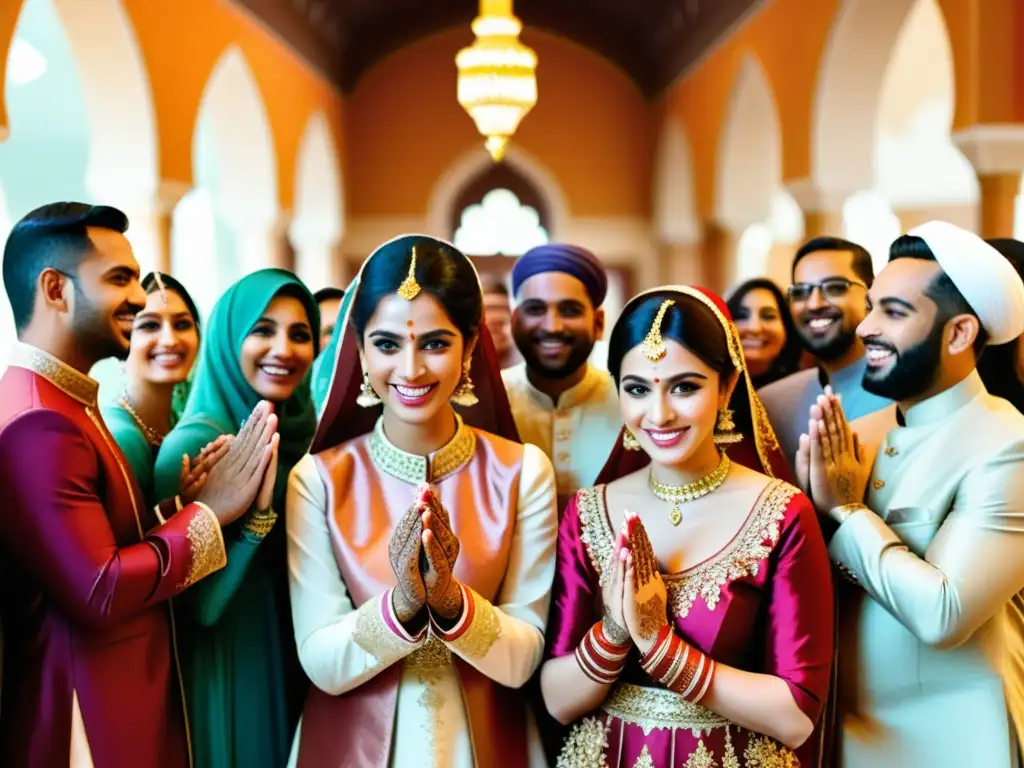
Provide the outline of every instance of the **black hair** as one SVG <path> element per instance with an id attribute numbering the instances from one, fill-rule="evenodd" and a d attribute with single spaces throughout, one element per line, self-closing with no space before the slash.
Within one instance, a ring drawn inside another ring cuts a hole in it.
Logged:
<path id="1" fill-rule="evenodd" d="M 953 282 L 945 272 L 940 270 L 939 274 L 932 280 L 925 293 L 936 305 L 938 310 L 937 323 L 943 324 L 957 315 L 969 315 L 979 317 Z M 905 258 L 910 258 L 938 263 L 935 256 L 925 240 L 917 236 L 902 235 L 891 244 L 889 252 L 889 261 Z M 973 346 L 976 358 L 980 356 L 987 343 L 988 335 L 979 320 L 979 331 Z"/>
<path id="2" fill-rule="evenodd" d="M 184 302 L 198 329 L 200 324 L 200 316 L 194 301 L 181 283 L 169 274 L 159 272 L 160 282 L 157 281 L 156 272 L 150 272 L 142 278 L 141 285 L 148 296 L 161 290 L 161 282 L 163 287 L 178 294 Z"/>
<path id="3" fill-rule="evenodd" d="M 92 251 L 93 245 L 88 234 L 89 227 L 108 229 L 122 234 L 128 230 L 128 218 L 121 210 L 107 206 L 94 206 L 76 202 L 58 202 L 45 205 L 30 212 L 15 224 L 7 239 L 3 257 L 3 279 L 17 330 L 21 334 L 31 321 L 36 293 L 36 285 L 39 275 L 48 267 L 72 277 L 76 275 L 81 261 Z"/>
<path id="4" fill-rule="evenodd" d="M 408 273 L 414 246 L 416 257 L 414 276 L 421 289 L 438 300 L 466 342 L 478 333 L 483 313 L 483 302 L 478 276 L 469 259 L 454 247 L 425 236 L 410 236 L 397 239 L 381 247 L 363 268 L 360 277 L 358 290 L 351 309 L 351 321 L 360 343 L 367 325 L 380 302 L 386 297 L 395 294 Z"/>
<path id="5" fill-rule="evenodd" d="M 313 295 L 315 300 L 318 305 L 326 301 L 335 300 L 340 300 L 344 298 L 345 292 L 343 289 L 332 287 L 326 287 L 316 291 Z"/>
<path id="6" fill-rule="evenodd" d="M 735 318 L 742 305 L 742 301 L 749 292 L 760 289 L 769 291 L 775 299 L 785 331 L 786 339 L 780 353 L 767 371 L 753 381 L 754 388 L 757 389 L 798 371 L 803 351 L 802 343 L 784 294 L 775 282 L 766 278 L 755 278 L 742 283 L 733 290 L 726 302 L 731 315 Z"/>
<path id="7" fill-rule="evenodd" d="M 676 302 L 667 309 L 660 327 L 662 338 L 673 340 L 685 347 L 724 379 L 738 372 L 731 359 L 726 332 L 715 313 L 698 298 L 671 290 L 661 290 L 653 293 L 622 312 L 612 331 L 608 342 L 607 365 L 618 389 L 620 385 L 622 360 L 629 351 L 643 342 L 651 328 L 663 302 L 668 298 Z M 745 435 L 753 434 L 749 400 L 744 382 L 739 380 L 729 405 L 734 412 L 734 419 L 738 432 Z"/>
<path id="8" fill-rule="evenodd" d="M 852 257 L 852 268 L 854 273 L 869 287 L 873 284 L 874 272 L 870 253 L 861 245 L 842 238 L 829 236 L 823 236 L 814 238 L 803 244 L 796 253 L 793 260 L 791 277 L 795 280 L 796 265 L 805 257 L 816 252 L 827 251 L 843 251 L 850 252 Z"/>

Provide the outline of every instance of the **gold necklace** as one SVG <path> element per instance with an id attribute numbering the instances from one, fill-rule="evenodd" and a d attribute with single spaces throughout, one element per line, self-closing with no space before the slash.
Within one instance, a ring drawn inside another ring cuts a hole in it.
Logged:
<path id="1" fill-rule="evenodd" d="M 681 485 L 672 485 L 659 482 L 653 478 L 653 466 L 649 473 L 648 480 L 649 487 L 656 497 L 664 501 L 671 502 L 672 506 L 669 516 L 672 525 L 677 526 L 682 520 L 681 504 L 701 498 L 718 489 L 724 482 L 730 470 L 731 463 L 727 455 L 723 453 L 719 464 L 712 472 L 707 475 L 689 483 Z"/>
<path id="2" fill-rule="evenodd" d="M 165 435 L 146 423 L 142 419 L 133 407 L 127 389 L 122 394 L 120 401 L 120 405 L 130 416 L 141 431 L 149 444 L 154 447 L 158 447 L 161 445 Z"/>

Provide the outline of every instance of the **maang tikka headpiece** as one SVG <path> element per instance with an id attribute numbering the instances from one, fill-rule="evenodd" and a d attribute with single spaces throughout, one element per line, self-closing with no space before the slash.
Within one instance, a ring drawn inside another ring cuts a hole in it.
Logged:
<path id="1" fill-rule="evenodd" d="M 408 273 L 406 277 L 399 287 L 397 294 L 405 300 L 412 301 L 420 293 L 421 289 L 415 278 L 416 258 L 416 247 L 415 244 L 412 248 L 411 260 Z"/>
<path id="2" fill-rule="evenodd" d="M 168 304 L 168 298 L 167 289 L 164 283 L 160 272 L 154 270 L 154 279 L 161 295 L 162 300 L 165 306 Z"/>
<path id="3" fill-rule="evenodd" d="M 669 307 L 673 305 L 675 301 L 671 299 L 666 299 L 662 303 L 647 335 L 642 344 L 642 349 L 645 355 L 650 361 L 655 362 L 659 361 L 666 355 L 667 351 L 661 332 L 661 327 L 666 313 Z"/>

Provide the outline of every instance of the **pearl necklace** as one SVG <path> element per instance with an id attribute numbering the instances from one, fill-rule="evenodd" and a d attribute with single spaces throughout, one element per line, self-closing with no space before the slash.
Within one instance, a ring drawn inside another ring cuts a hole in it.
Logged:
<path id="1" fill-rule="evenodd" d="M 723 453 L 719 464 L 710 474 L 684 485 L 672 485 L 659 482 L 653 478 L 653 466 L 649 473 L 648 480 L 649 487 L 656 497 L 664 501 L 671 502 L 672 506 L 669 516 L 672 525 L 677 526 L 682 520 L 681 504 L 701 498 L 718 489 L 724 482 L 730 470 L 731 463 L 727 455 Z"/>
<path id="2" fill-rule="evenodd" d="M 120 405 L 130 416 L 141 431 L 149 444 L 154 447 L 158 447 L 162 444 L 165 434 L 148 425 L 139 415 L 133 407 L 127 389 L 122 394 L 120 401 Z"/>

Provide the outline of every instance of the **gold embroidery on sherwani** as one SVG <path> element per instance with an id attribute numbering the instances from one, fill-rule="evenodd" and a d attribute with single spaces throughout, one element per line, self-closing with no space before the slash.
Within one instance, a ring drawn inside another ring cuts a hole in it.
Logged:
<path id="1" fill-rule="evenodd" d="M 740 764 L 731 739 L 731 728 L 727 725 L 725 735 L 725 752 L 723 756 L 722 768 L 741 768 Z"/>
<path id="2" fill-rule="evenodd" d="M 500 622 L 496 610 L 490 602 L 482 598 L 470 588 L 465 587 L 471 594 L 474 606 L 474 616 L 469 626 L 461 636 L 454 640 L 450 641 L 450 645 L 464 656 L 471 658 L 483 658 L 500 636 L 501 630 Z"/>
<path id="3" fill-rule="evenodd" d="M 627 723 L 640 727 L 647 737 L 655 729 L 689 730 L 694 737 L 709 734 L 712 729 L 728 726 L 729 721 L 705 707 L 686 701 L 682 696 L 667 689 L 642 686 L 619 682 L 612 690 L 601 707 L 606 713 Z"/>
<path id="4" fill-rule="evenodd" d="M 476 432 L 470 427 L 465 426 L 461 418 L 457 415 L 457 429 L 454 437 L 444 446 L 429 457 L 407 453 L 393 445 L 387 438 L 383 430 L 383 419 L 378 421 L 370 437 L 370 453 L 373 463 L 382 471 L 414 486 L 426 481 L 435 483 L 458 471 L 472 459 L 476 449 Z"/>
<path id="5" fill-rule="evenodd" d="M 673 610 L 680 618 L 685 618 L 699 596 L 703 599 L 709 610 L 714 610 L 719 602 L 722 588 L 729 582 L 758 575 L 763 560 L 770 555 L 780 537 L 780 524 L 784 518 L 787 505 L 799 490 L 779 480 L 772 480 L 755 509 L 731 544 L 703 564 L 678 574 L 666 574 L 664 578 Z"/>
<path id="6" fill-rule="evenodd" d="M 718 764 L 714 758 L 713 754 L 706 746 L 702 740 L 699 740 L 696 749 L 692 752 L 684 765 L 684 768 L 719 768 Z"/>
<path id="7" fill-rule="evenodd" d="M 441 681 L 452 663 L 452 655 L 450 650 L 436 635 L 430 635 L 425 643 L 405 659 L 404 668 L 408 671 L 424 686 L 418 700 L 419 704 L 428 714 L 422 725 L 425 737 L 423 742 L 425 751 L 431 759 L 423 761 L 431 766 L 445 763 L 436 753 L 437 747 L 436 734 L 441 733 L 444 725 L 442 714 L 443 698 L 436 688 L 436 684 Z"/>
<path id="8" fill-rule="evenodd" d="M 634 764 L 633 768 L 655 768 L 653 760 L 648 749 L 647 745 L 644 745 L 640 754 Z"/>
<path id="9" fill-rule="evenodd" d="M 377 597 L 362 604 L 357 610 L 357 622 L 353 637 L 356 644 L 379 664 L 383 660 L 399 656 L 407 648 L 407 643 L 396 637 L 386 623 L 381 613 L 382 609 L 382 597 Z"/>
<path id="10" fill-rule="evenodd" d="M 608 746 L 607 729 L 597 717 L 586 717 L 574 725 L 569 735 L 566 739 L 557 759 L 555 768 L 609 768 L 604 753 Z"/>
<path id="11" fill-rule="evenodd" d="M 752 736 L 744 752 L 744 758 L 747 768 L 799 768 L 799 762 L 794 754 L 789 750 L 762 736 Z"/>
<path id="12" fill-rule="evenodd" d="M 179 589 L 184 589 L 225 565 L 226 557 L 219 527 L 212 514 L 204 510 L 192 516 L 186 531 L 192 552 L 191 562 L 189 572 Z"/>
<path id="13" fill-rule="evenodd" d="M 98 382 L 51 355 L 41 350 L 23 343 L 16 343 L 10 352 L 9 365 L 26 369 L 38 374 L 69 396 L 87 406 L 97 405 Z"/>
<path id="14" fill-rule="evenodd" d="M 604 586 L 604 573 L 606 565 L 614 553 L 614 538 L 608 524 L 604 506 L 604 485 L 581 490 L 577 496 L 577 504 L 581 530 L 580 537 L 585 546 L 593 566 L 599 577 L 600 586 Z"/>

